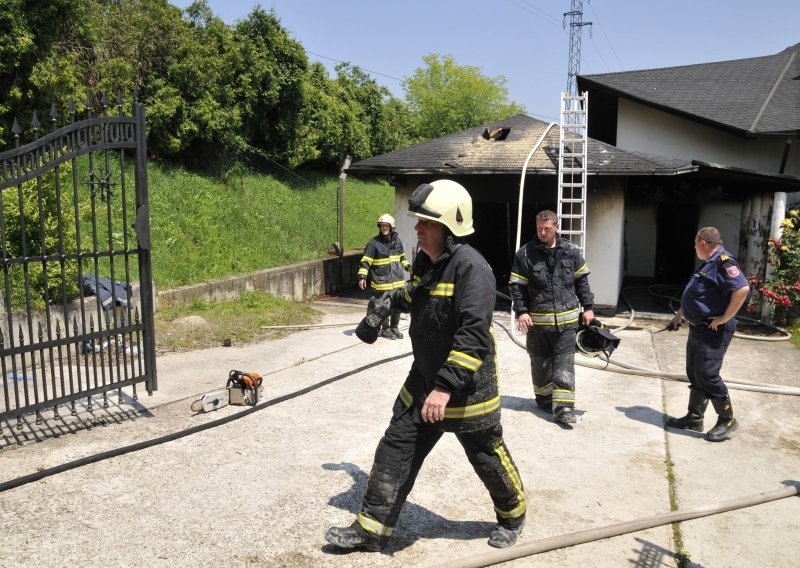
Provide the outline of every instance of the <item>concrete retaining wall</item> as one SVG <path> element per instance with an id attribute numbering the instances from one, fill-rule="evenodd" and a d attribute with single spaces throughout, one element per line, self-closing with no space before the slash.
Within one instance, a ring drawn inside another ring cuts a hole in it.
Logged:
<path id="1" fill-rule="evenodd" d="M 363 251 L 351 251 L 345 253 L 341 261 L 337 257 L 308 261 L 283 267 L 272 268 L 241 276 L 157 292 L 156 301 L 156 310 L 173 306 L 189 304 L 197 299 L 214 300 L 235 298 L 246 291 L 258 291 L 289 300 L 302 301 L 319 295 L 336 293 L 347 287 L 355 286 L 358 263 L 363 255 Z"/>

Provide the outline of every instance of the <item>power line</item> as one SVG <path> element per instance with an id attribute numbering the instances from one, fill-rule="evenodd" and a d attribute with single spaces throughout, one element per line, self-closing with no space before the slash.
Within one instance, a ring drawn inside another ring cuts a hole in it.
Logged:
<path id="1" fill-rule="evenodd" d="M 596 43 L 591 35 L 590 34 L 590 39 L 595 48 L 600 59 L 607 71 L 611 72 L 612 70 L 608 65 L 602 55 L 601 51 L 599 47 Z"/>
<path id="2" fill-rule="evenodd" d="M 596 13 L 593 9 L 591 2 L 589 6 L 592 13 L 594 22 L 600 27 L 601 31 L 607 42 L 613 54 L 620 66 L 620 70 L 625 68 L 621 60 L 617 54 L 610 40 L 598 18 Z"/>
<path id="3" fill-rule="evenodd" d="M 401 82 L 404 80 L 399 78 L 375 71 L 356 65 L 354 65 L 363 71 L 373 74 L 377 75 Z M 352 65 L 352 63 L 348 61 L 343 61 L 332 58 L 306 50 L 307 53 L 315 56 L 321 58 L 336 62 L 337 63 L 342 63 Z"/>
<path id="4" fill-rule="evenodd" d="M 511 4 L 549 23 L 559 26 L 561 25 L 560 19 L 547 13 L 525 0 L 506 0 Z"/>

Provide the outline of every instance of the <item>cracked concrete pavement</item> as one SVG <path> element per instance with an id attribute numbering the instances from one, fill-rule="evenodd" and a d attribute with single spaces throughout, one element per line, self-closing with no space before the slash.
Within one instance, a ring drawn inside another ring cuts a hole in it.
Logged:
<path id="1" fill-rule="evenodd" d="M 445 435 L 425 463 L 387 549 L 381 553 L 335 553 L 322 537 L 328 526 L 349 524 L 358 510 L 376 445 L 389 420 L 392 405 L 412 358 L 402 356 L 215 427 L 159 445 L 70 470 L 0 493 L 0 566 L 425 566 L 490 552 L 485 540 L 495 521 L 491 503 L 454 437 Z M 527 354 L 504 333 L 508 314 L 495 314 L 504 426 L 507 445 L 520 471 L 528 499 L 528 523 L 520 539 L 521 544 L 670 511 L 668 463 L 672 463 L 674 496 L 682 510 L 781 488 L 800 479 L 800 397 L 741 391 L 730 392 L 741 428 L 731 440 L 717 444 L 707 443 L 698 432 L 664 431 L 664 412 L 684 415 L 688 393 L 684 382 L 577 367 L 577 425 L 563 430 L 533 404 Z M 191 413 L 190 403 L 201 393 L 223 388 L 229 369 L 253 370 L 266 375 L 264 402 L 291 394 L 368 363 L 410 352 L 409 338 L 364 345 L 353 335 L 354 325 L 314 328 L 264 343 L 166 355 L 157 359 L 159 390 L 149 397 L 139 389 L 139 399 L 109 397 L 110 407 L 80 412 L 79 421 L 48 416 L 40 426 L 27 419 L 20 430 L 4 422 L 0 434 L 0 482 L 209 422 L 248 409 L 230 406 L 208 414 Z M 691 567 L 795 566 L 800 553 L 800 500 L 795 497 L 681 523 L 678 532 Z M 515 566 L 678 566 L 677 545 L 671 524 L 508 562 Z M 788 343 L 734 339 L 722 371 L 724 377 L 800 387 L 800 352 Z M 665 322 L 638 321 L 618 334 L 623 340 L 614 358 L 636 366 L 682 372 L 686 332 L 651 334 Z M 316 302 L 325 315 L 323 324 L 358 322 L 364 312 L 364 302 Z M 707 427 L 716 421 L 708 409 Z"/>

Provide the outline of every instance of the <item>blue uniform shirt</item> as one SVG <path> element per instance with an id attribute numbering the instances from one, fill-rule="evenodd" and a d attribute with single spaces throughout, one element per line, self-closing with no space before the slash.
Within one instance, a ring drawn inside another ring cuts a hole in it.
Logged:
<path id="1" fill-rule="evenodd" d="M 747 281 L 741 272 L 737 261 L 721 246 L 708 260 L 702 263 L 692 276 L 682 294 L 681 305 L 685 319 L 693 322 L 704 321 L 711 317 L 722 315 L 728 306 L 733 292 L 738 289 L 748 285 Z"/>

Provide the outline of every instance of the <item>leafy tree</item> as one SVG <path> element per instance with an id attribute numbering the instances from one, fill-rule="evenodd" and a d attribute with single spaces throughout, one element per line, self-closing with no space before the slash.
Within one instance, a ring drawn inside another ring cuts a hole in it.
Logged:
<path id="1" fill-rule="evenodd" d="M 291 38 L 275 14 L 256 7 L 247 18 L 237 23 L 234 32 L 238 61 L 237 71 L 238 95 L 243 121 L 241 135 L 250 144 L 262 150 L 272 159 L 284 165 L 297 166 L 302 162 L 304 143 L 300 138 L 304 80 L 308 67 L 308 60 L 302 45 Z"/>
<path id="2" fill-rule="evenodd" d="M 88 15 L 88 0 L 53 0 L 46 2 L 35 0 L 0 0 L 0 145 L 8 144 L 10 140 L 9 128 L 16 117 L 24 128 L 34 109 L 49 109 L 51 104 L 62 99 L 54 98 L 52 90 L 42 90 L 40 85 L 31 78 L 34 70 L 56 45 L 68 45 L 80 43 L 80 38 L 89 33 L 87 21 Z M 59 96 L 74 90 L 76 79 L 83 75 L 76 71 L 73 59 L 69 58 L 61 61 Z"/>
<path id="3" fill-rule="evenodd" d="M 406 101 L 416 120 L 416 135 L 422 140 L 434 138 L 525 112 L 524 107 L 509 101 L 505 78 L 501 76 L 493 78 L 483 75 L 478 67 L 460 65 L 449 55 L 430 54 L 423 57 L 425 67 L 417 68 L 411 76 L 402 82 Z"/>

